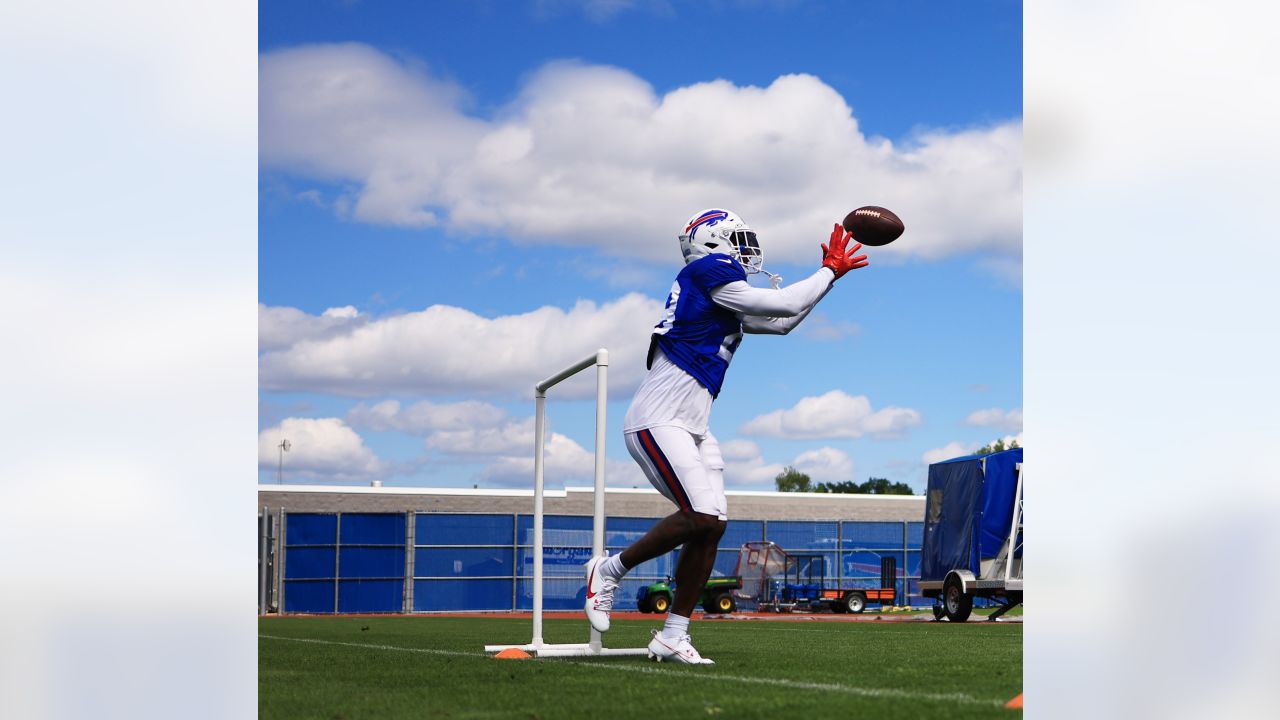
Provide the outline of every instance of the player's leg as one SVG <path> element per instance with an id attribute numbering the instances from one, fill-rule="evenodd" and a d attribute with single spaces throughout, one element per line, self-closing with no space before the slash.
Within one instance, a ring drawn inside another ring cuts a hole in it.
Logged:
<path id="1" fill-rule="evenodd" d="M 727 507 L 723 490 L 723 463 L 713 436 L 694 438 L 698 449 L 697 462 L 686 469 L 681 467 L 681 478 L 693 511 L 703 520 L 706 530 L 688 538 L 683 546 L 676 570 L 676 591 L 672 607 L 660 632 L 656 630 L 648 648 L 651 658 L 689 664 L 714 664 L 710 659 L 703 658 L 693 646 L 689 633 L 690 617 L 714 565 L 716 549 L 727 524 Z"/>
<path id="2" fill-rule="evenodd" d="M 714 566 L 719 543 L 727 526 L 727 503 L 724 493 L 723 469 L 724 465 L 717 440 L 708 432 L 697 444 L 702 468 L 701 480 L 694 488 L 692 502 L 709 517 L 714 515 L 716 522 L 709 531 L 691 538 L 682 549 L 676 570 L 676 589 L 671 611 L 683 617 L 690 617 L 703 591 Z"/>
<path id="3" fill-rule="evenodd" d="M 593 627 L 600 632 L 606 632 L 610 626 L 609 617 L 617 584 L 630 569 L 647 560 L 658 557 L 681 545 L 715 532 L 719 524 L 718 516 L 699 512 L 691 498 L 699 494 L 698 490 L 705 482 L 701 456 L 694 436 L 679 428 L 659 427 L 626 434 L 626 445 L 654 487 L 681 509 L 661 520 L 640 539 L 618 555 L 593 558 L 586 564 L 587 589 L 584 610 Z"/>
<path id="4" fill-rule="evenodd" d="M 704 589 L 715 562 L 719 540 L 723 536 L 727 522 L 717 520 L 715 528 L 708 535 L 701 535 L 686 542 L 681 550 L 675 573 L 676 588 L 671 611 L 683 617 L 690 617 Z"/>

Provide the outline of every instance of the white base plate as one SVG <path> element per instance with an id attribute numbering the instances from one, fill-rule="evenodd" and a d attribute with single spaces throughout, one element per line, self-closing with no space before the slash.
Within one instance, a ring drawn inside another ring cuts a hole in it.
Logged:
<path id="1" fill-rule="evenodd" d="M 488 645 L 484 647 L 485 652 L 494 653 L 507 649 L 514 648 L 519 649 L 539 657 L 603 657 L 626 656 L 648 656 L 648 648 L 614 648 L 594 647 L 590 644 L 582 644 L 537 644 L 515 645 Z"/>

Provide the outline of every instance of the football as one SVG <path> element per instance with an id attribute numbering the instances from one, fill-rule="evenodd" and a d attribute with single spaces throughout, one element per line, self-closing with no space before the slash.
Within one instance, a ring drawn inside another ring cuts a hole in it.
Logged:
<path id="1" fill-rule="evenodd" d="M 851 211 L 844 219 L 842 224 L 845 230 L 851 233 L 854 239 L 866 246 L 883 246 L 895 240 L 903 234 L 905 227 L 900 218 L 894 213 L 886 208 L 875 206 L 864 206 Z"/>

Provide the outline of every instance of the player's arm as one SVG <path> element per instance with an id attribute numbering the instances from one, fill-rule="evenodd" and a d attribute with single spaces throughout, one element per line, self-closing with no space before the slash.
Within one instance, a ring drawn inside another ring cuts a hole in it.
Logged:
<path id="1" fill-rule="evenodd" d="M 755 288 L 742 281 L 731 282 L 711 290 L 712 299 L 718 304 L 739 314 L 745 332 L 759 334 L 786 334 L 800 323 L 826 294 L 836 280 L 850 270 L 865 267 L 868 263 L 866 255 L 856 256 L 861 244 L 847 249 L 847 242 L 852 237 L 837 224 L 830 238 L 830 246 L 823 244 L 823 267 L 808 278 L 783 289 L 765 289 Z"/>
<path id="2" fill-rule="evenodd" d="M 829 282 L 814 302 L 799 313 L 789 317 L 738 314 L 744 332 L 750 334 L 786 335 L 798 326 L 805 319 L 832 287 Z"/>

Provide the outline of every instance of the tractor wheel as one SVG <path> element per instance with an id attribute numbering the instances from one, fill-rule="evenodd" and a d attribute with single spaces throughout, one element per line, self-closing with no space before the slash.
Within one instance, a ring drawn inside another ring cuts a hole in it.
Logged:
<path id="1" fill-rule="evenodd" d="M 843 600 L 843 606 L 844 610 L 850 613 L 862 613 L 866 608 L 866 598 L 864 594 L 859 592 L 854 592 L 846 595 Z"/>
<path id="2" fill-rule="evenodd" d="M 653 612 L 660 614 L 667 612 L 670 606 L 670 597 L 664 593 L 662 593 L 651 596 L 650 606 Z"/>
<path id="3" fill-rule="evenodd" d="M 952 622 L 965 622 L 971 615 L 973 595 L 963 591 L 960 580 L 953 576 L 947 579 L 944 585 L 943 604 L 948 619 Z"/>
<path id="4" fill-rule="evenodd" d="M 932 611 L 935 621 L 940 621 L 947 615 L 944 607 L 939 600 L 932 608 Z"/>
<path id="5" fill-rule="evenodd" d="M 651 602 L 651 598 L 647 596 L 645 598 L 637 602 L 637 610 L 642 613 L 652 613 Z"/>
<path id="6" fill-rule="evenodd" d="M 730 592 L 721 592 L 714 597 L 710 606 L 710 611 L 704 603 L 704 611 L 708 611 L 721 614 L 734 612 L 736 609 L 736 604 Z"/>

